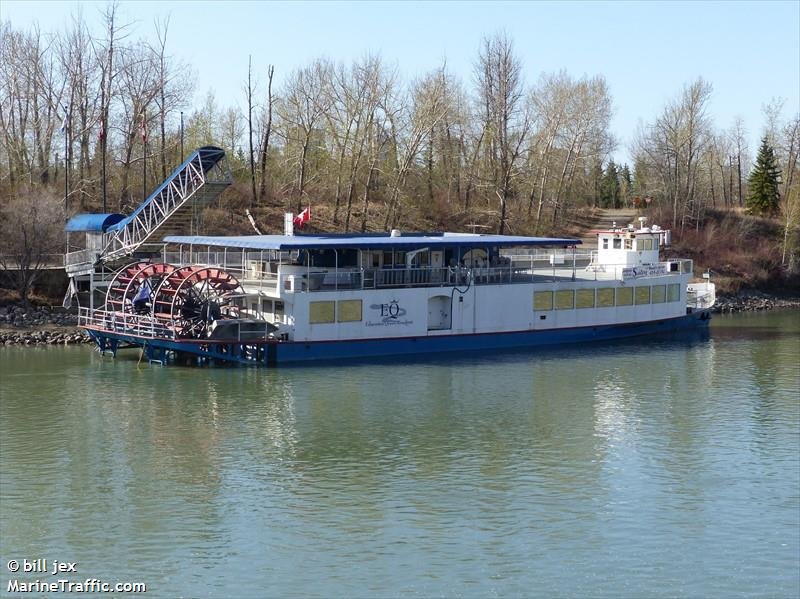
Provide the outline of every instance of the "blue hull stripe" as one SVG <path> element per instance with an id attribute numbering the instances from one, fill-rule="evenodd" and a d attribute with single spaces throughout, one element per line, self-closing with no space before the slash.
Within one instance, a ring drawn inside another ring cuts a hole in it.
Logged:
<path id="1" fill-rule="evenodd" d="M 255 344 L 147 339 L 119 332 L 111 332 L 88 328 L 87 332 L 97 343 L 101 350 L 116 352 L 118 347 L 129 345 L 143 347 L 149 358 L 165 359 L 167 352 L 174 351 L 210 360 L 255 365 L 270 365 L 285 363 L 447 352 L 481 351 L 533 347 L 612 340 L 638 336 L 671 333 L 708 326 L 708 312 L 697 312 L 676 318 L 646 322 L 507 333 L 457 334 L 439 336 L 305 342 L 272 342 Z"/>
<path id="2" fill-rule="evenodd" d="M 464 334 L 441 336 L 359 340 L 351 341 L 345 340 L 310 342 L 296 342 L 277 345 L 277 363 L 286 362 L 356 358 L 442 352 L 453 352 L 531 347 L 610 340 L 636 336 L 667 333 L 706 326 L 710 320 L 701 318 L 699 313 L 671 319 L 648 322 L 534 331 L 525 331 L 508 333 Z"/>

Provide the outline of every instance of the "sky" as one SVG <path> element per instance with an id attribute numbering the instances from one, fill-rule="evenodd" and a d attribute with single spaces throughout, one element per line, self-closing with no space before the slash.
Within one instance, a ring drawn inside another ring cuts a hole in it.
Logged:
<path id="1" fill-rule="evenodd" d="M 738 115 L 744 119 L 753 156 L 764 127 L 763 105 L 778 97 L 784 99 L 784 119 L 800 112 L 800 1 L 770 2 L 304 2 L 121 1 L 120 22 L 133 23 L 134 37 L 153 37 L 155 19 L 170 16 L 168 52 L 193 66 L 198 78 L 193 106 L 199 106 L 211 88 L 220 106 L 243 105 L 248 56 L 252 56 L 254 70 L 263 85 L 268 64 L 275 64 L 275 84 L 293 69 L 321 56 L 347 62 L 368 52 L 378 52 L 386 60 L 397 65 L 406 81 L 446 63 L 468 85 L 481 37 L 503 30 L 513 39 L 528 84 L 534 84 L 540 74 L 564 69 L 573 77 L 604 75 L 615 103 L 612 130 L 619 143 L 614 156 L 617 161 L 630 161 L 629 146 L 639 124 L 654 120 L 667 101 L 677 96 L 684 85 L 701 76 L 714 85 L 710 113 L 717 127 L 727 129 Z M 99 36 L 99 14 L 106 2 L 0 0 L 0 19 L 21 30 L 38 23 L 42 31 L 51 32 L 65 27 L 78 9 Z"/>

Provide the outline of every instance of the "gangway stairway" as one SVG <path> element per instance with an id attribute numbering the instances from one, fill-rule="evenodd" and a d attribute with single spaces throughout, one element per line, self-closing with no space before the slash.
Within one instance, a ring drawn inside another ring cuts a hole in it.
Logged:
<path id="1" fill-rule="evenodd" d="M 201 209 L 215 201 L 232 182 L 232 176 L 223 149 L 212 146 L 204 146 L 192 152 L 186 160 L 172 172 L 170 176 L 128 216 L 116 215 L 78 215 L 75 219 L 91 223 L 88 228 L 67 226 L 67 231 L 87 231 L 87 249 L 67 253 L 65 266 L 69 276 L 85 276 L 99 268 L 116 268 L 135 253 L 139 255 L 158 253 L 162 245 L 161 240 L 166 236 L 190 232 L 192 223 Z M 97 221 L 105 223 L 114 222 L 109 226 L 98 227 Z"/>
<path id="2" fill-rule="evenodd" d="M 132 214 L 109 228 L 106 232 L 108 241 L 99 258 L 104 262 L 112 262 L 130 255 L 148 245 L 159 245 L 164 236 L 186 232 L 196 211 L 215 201 L 232 182 L 232 176 L 223 149 L 212 146 L 207 146 L 195 150 Z"/>

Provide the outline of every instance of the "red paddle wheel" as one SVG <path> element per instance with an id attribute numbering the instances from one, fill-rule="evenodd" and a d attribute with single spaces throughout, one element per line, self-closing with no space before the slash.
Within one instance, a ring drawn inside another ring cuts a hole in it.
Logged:
<path id="1" fill-rule="evenodd" d="M 216 320 L 239 317 L 239 308 L 235 301 L 244 295 L 243 289 L 237 279 L 228 273 L 218 268 L 193 266 L 186 266 L 174 270 L 163 279 L 153 298 L 153 312 L 155 317 L 169 322 L 176 335 L 183 338 L 206 338 L 210 325 Z"/>
<path id="2" fill-rule="evenodd" d="M 140 261 L 126 266 L 118 270 L 109 284 L 106 296 L 106 310 L 118 312 L 146 314 L 151 313 L 152 301 L 152 296 L 164 277 L 176 269 L 174 265 L 163 263 L 153 263 L 146 261 Z M 138 295 L 143 285 L 147 285 L 147 290 L 140 295 Z"/>

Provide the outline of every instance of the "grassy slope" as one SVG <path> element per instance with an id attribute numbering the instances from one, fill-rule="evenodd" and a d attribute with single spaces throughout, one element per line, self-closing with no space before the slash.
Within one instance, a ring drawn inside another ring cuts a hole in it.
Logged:
<path id="1" fill-rule="evenodd" d="M 800 292 L 800 273 L 790 274 L 781 266 L 783 231 L 778 220 L 747 216 L 740 212 L 712 210 L 708 212 L 707 220 L 701 229 L 687 228 L 682 234 L 678 231 L 673 232 L 673 244 L 670 255 L 692 258 L 695 262 L 695 272 L 699 274 L 710 268 L 719 293 L 733 294 L 745 289 L 753 289 L 783 295 L 797 296 Z"/>

